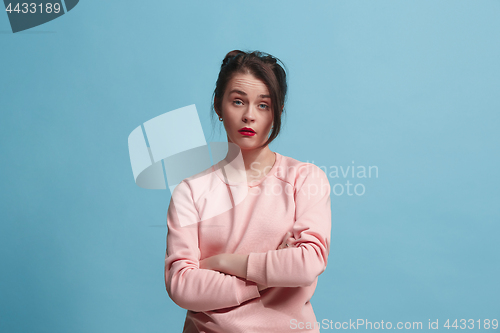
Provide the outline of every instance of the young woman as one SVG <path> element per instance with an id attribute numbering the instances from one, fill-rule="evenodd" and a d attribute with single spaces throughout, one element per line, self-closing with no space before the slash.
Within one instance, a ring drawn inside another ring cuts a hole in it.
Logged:
<path id="1" fill-rule="evenodd" d="M 272 55 L 257 51 L 249 53 L 235 50 L 228 53 L 222 63 L 214 94 L 213 109 L 224 124 L 229 144 L 236 145 L 243 159 L 246 182 L 231 183 L 221 166 L 230 164 L 229 158 L 194 176 L 185 179 L 174 189 L 167 216 L 167 248 L 165 260 L 165 281 L 168 294 L 177 305 L 187 310 L 183 333 L 206 332 L 319 332 L 319 327 L 310 300 L 314 292 L 319 275 L 325 270 L 330 247 L 331 218 L 330 185 L 325 173 L 319 167 L 271 151 L 268 145 L 279 134 L 287 87 L 285 72 Z M 220 209 L 217 214 L 208 214 L 229 203 L 228 209 Z M 246 193 L 237 199 L 237 193 Z"/>

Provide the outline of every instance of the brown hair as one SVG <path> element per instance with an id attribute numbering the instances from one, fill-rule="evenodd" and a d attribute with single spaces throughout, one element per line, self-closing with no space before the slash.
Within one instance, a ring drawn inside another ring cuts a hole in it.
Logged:
<path id="1" fill-rule="evenodd" d="M 268 88 L 271 100 L 271 107 L 273 114 L 273 128 L 270 136 L 266 142 L 258 148 L 264 147 L 272 142 L 278 135 L 281 129 L 281 117 L 283 112 L 285 112 L 284 106 L 286 98 L 287 88 L 286 75 L 285 71 L 278 61 L 286 68 L 282 61 L 267 53 L 258 51 L 249 52 L 245 52 L 238 50 L 234 50 L 226 54 L 222 62 L 215 89 L 212 97 L 211 114 L 212 120 L 214 113 L 218 112 L 222 113 L 222 100 L 228 83 L 235 73 L 248 73 L 263 81 Z"/>

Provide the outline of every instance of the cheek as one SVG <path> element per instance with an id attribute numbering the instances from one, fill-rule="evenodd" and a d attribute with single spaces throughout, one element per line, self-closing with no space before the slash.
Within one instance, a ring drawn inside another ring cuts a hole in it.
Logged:
<path id="1" fill-rule="evenodd" d="M 274 124 L 274 120 L 272 116 L 272 114 L 269 118 L 268 123 L 269 128 L 273 128 L 272 127 Z"/>

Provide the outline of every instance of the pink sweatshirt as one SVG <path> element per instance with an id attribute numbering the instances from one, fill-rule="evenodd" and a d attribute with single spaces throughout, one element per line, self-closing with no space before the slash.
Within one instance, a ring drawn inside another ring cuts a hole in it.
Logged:
<path id="1" fill-rule="evenodd" d="M 183 333 L 208 332 L 319 332 L 319 327 L 310 300 L 315 290 L 318 277 L 326 268 L 330 246 L 331 218 L 330 186 L 325 172 L 314 164 L 301 162 L 295 159 L 276 153 L 276 161 L 264 178 L 250 184 L 238 185 L 227 181 L 220 168 L 211 167 L 196 175 L 185 179 L 174 189 L 167 216 L 167 248 L 165 260 L 165 280 L 167 293 L 177 305 L 187 310 Z M 246 279 L 212 270 L 198 268 L 200 260 L 221 253 L 249 254 Z M 288 230 L 294 234 L 290 247 L 277 250 Z M 228 209 L 213 213 L 215 208 L 229 204 Z M 257 283 L 270 287 L 259 292 Z M 247 193 L 243 197 L 237 193 Z"/>

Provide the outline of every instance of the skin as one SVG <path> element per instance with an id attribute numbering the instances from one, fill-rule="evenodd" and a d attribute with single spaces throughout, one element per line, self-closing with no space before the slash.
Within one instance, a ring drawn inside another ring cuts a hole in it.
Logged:
<path id="1" fill-rule="evenodd" d="M 217 114 L 222 117 L 227 136 L 228 142 L 238 145 L 242 153 L 248 181 L 255 181 L 265 177 L 275 163 L 275 154 L 266 146 L 262 148 L 257 148 L 266 142 L 273 125 L 273 116 L 271 100 L 266 84 L 249 73 L 235 73 L 228 83 L 221 104 L 223 110 L 216 110 Z M 213 270 L 247 279 L 247 269 L 248 255 L 225 253 L 206 258 L 200 261 L 200 268 Z M 257 133 L 253 136 L 246 136 L 237 131 L 243 127 L 250 127 Z M 290 231 L 284 238 L 278 249 L 286 249 L 287 241 L 291 235 Z M 258 284 L 259 291 L 268 288 Z"/>
<path id="2" fill-rule="evenodd" d="M 219 116 L 223 117 L 223 122 L 227 135 L 227 141 L 238 145 L 241 150 L 244 162 L 248 181 L 254 181 L 263 178 L 275 163 L 275 154 L 267 146 L 258 149 L 258 147 L 266 142 L 273 125 L 273 116 L 271 100 L 267 86 L 260 80 L 250 74 L 235 73 L 229 81 L 221 104 L 223 110 L 216 110 Z M 257 133 L 253 136 L 243 135 L 237 131 L 243 127 L 250 127 Z"/>

